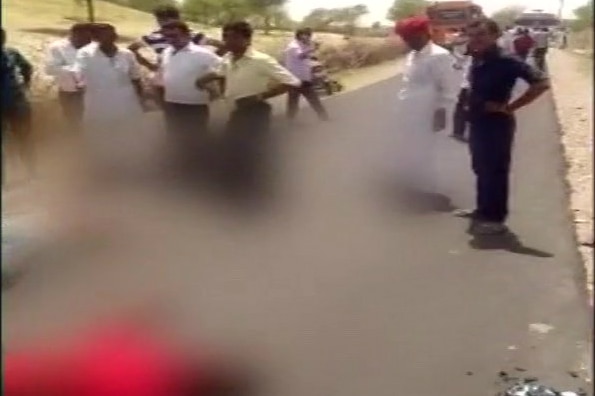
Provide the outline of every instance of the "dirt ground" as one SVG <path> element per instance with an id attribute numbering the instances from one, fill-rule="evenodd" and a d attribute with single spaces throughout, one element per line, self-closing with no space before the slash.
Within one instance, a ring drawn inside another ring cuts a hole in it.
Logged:
<path id="1" fill-rule="evenodd" d="M 592 59 L 582 55 L 558 50 L 552 50 L 549 56 L 549 64 L 554 96 L 561 127 L 562 141 L 568 168 L 566 177 L 571 191 L 571 208 L 573 212 L 577 235 L 581 253 L 585 263 L 591 300 L 593 302 L 593 173 L 593 95 L 592 88 L 593 84 Z"/>

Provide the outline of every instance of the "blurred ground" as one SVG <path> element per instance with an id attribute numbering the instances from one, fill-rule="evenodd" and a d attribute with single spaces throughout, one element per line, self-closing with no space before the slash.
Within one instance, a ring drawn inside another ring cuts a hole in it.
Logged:
<path id="1" fill-rule="evenodd" d="M 165 326 L 176 328 L 190 340 L 231 347 L 266 374 L 270 388 L 262 394 L 345 396 L 409 394 L 419 396 L 493 395 L 500 391 L 499 372 L 523 372 L 559 389 L 589 388 L 591 365 L 589 341 L 592 328 L 587 309 L 584 273 L 577 253 L 562 176 L 563 165 L 553 101 L 549 94 L 519 113 L 513 177 L 511 225 L 514 235 L 494 239 L 472 238 L 466 234 L 467 224 L 446 211 L 417 216 L 401 211 L 379 181 L 377 164 L 385 160 L 386 133 L 399 134 L 399 122 L 390 118 L 399 82 L 392 78 L 326 101 L 336 120 L 327 124 L 313 123 L 311 115 L 304 115 L 305 126 L 276 133 L 270 176 L 277 180 L 272 200 L 255 211 L 214 195 L 203 195 L 164 181 L 145 182 L 131 177 L 121 185 L 81 185 L 70 212 L 56 212 L 64 222 L 82 216 L 94 227 L 81 227 L 75 236 L 43 254 L 13 288 L 3 292 L 3 345 L 8 350 L 40 340 L 63 339 L 85 322 L 140 302 L 155 307 L 155 315 Z M 473 202 L 473 183 L 465 146 L 439 135 L 436 165 L 441 187 L 456 207 L 467 207 Z M 159 129 L 149 129 L 134 150 L 159 140 Z"/>

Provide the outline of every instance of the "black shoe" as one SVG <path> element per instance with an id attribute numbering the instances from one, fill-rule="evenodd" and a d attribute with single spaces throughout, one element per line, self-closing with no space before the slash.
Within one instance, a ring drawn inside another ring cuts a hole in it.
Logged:
<path id="1" fill-rule="evenodd" d="M 473 227 L 472 234 L 479 236 L 494 236 L 507 234 L 509 232 L 508 228 L 504 223 L 494 222 L 477 222 Z"/>

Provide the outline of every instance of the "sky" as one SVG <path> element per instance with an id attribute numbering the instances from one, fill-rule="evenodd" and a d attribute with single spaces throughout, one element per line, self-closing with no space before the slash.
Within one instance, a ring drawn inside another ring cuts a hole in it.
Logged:
<path id="1" fill-rule="evenodd" d="M 288 9 L 291 16 L 295 19 L 300 20 L 313 9 L 321 7 L 326 8 L 333 8 L 346 7 L 358 4 L 366 4 L 370 10 L 370 14 L 363 18 L 361 22 L 366 25 L 371 24 L 377 21 L 386 22 L 385 17 L 387 11 L 393 3 L 393 0 L 330 0 L 325 0 L 319 3 L 315 0 L 289 0 L 288 5 Z M 525 6 L 529 9 L 539 9 L 557 14 L 560 0 L 475 0 L 474 2 L 483 7 L 485 14 L 489 14 L 501 8 L 511 5 L 521 5 Z M 573 18 L 573 10 L 588 2 L 586 0 L 564 0 L 563 18 Z"/>

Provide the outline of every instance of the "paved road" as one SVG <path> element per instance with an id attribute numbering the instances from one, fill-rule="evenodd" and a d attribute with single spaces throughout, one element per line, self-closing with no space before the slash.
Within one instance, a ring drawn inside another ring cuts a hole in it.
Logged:
<path id="1" fill-rule="evenodd" d="M 173 304 L 180 316 L 170 320 L 195 336 L 241 345 L 260 358 L 274 395 L 293 396 L 409 395 L 416 396 L 493 396 L 498 390 L 497 373 L 521 368 L 556 387 L 575 389 L 585 383 L 568 375 L 569 370 L 580 371 L 591 352 L 587 343 L 590 326 L 581 266 L 574 244 L 562 178 L 563 167 L 553 106 L 548 96 L 520 115 L 514 173 L 511 227 L 518 236 L 518 244 L 473 240 L 465 233 L 466 223 L 445 213 L 418 217 L 405 216 L 394 210 L 379 193 L 372 177 L 378 154 L 375 136 L 385 123 L 397 82 L 391 80 L 334 98 L 328 103 L 337 118 L 332 124 L 287 132 L 280 141 L 285 198 L 274 215 L 251 218 L 232 216 L 205 206 L 176 212 L 176 220 L 151 210 L 141 238 L 131 238 L 126 245 L 136 256 L 124 255 L 108 264 L 96 258 L 86 265 L 42 271 L 3 295 L 3 337 L 8 346 L 46 328 L 60 328 L 64 323 L 121 305 L 133 295 L 147 296 Z M 464 208 L 472 203 L 472 181 L 465 147 L 444 138 L 440 143 L 440 176 L 455 204 Z M 160 243 L 147 243 L 150 236 L 160 235 Z M 122 213 L 136 210 L 132 204 Z"/>

